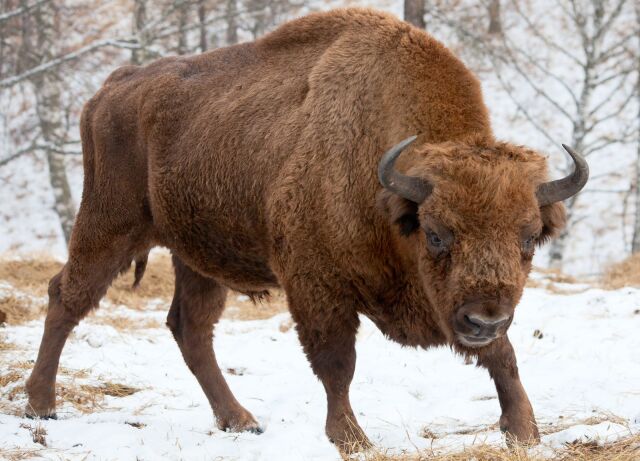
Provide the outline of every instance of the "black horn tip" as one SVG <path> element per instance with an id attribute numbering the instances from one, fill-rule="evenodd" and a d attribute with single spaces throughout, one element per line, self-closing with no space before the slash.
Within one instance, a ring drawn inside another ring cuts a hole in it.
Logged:
<path id="1" fill-rule="evenodd" d="M 578 193 L 587 183 L 589 176 L 589 167 L 584 157 L 579 153 L 566 144 L 562 144 L 563 148 L 572 158 L 574 165 L 574 169 L 573 173 L 564 178 L 539 185 L 536 193 L 538 200 L 540 206 L 545 206 L 556 202 L 565 200 Z"/>
<path id="2" fill-rule="evenodd" d="M 571 156 L 574 161 L 576 169 L 577 176 L 579 176 L 579 181 L 582 187 L 585 185 L 589 177 L 589 167 L 587 162 L 585 158 L 580 154 L 574 150 L 569 146 L 565 144 L 561 144 L 567 153 Z"/>

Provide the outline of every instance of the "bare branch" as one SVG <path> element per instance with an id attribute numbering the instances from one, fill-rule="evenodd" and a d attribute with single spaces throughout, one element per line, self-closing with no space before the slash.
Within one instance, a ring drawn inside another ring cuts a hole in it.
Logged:
<path id="1" fill-rule="evenodd" d="M 518 14 L 525 22 L 529 28 L 530 32 L 544 42 L 548 46 L 556 50 L 575 64 L 579 66 L 583 66 L 583 62 L 577 57 L 571 53 L 567 50 L 556 43 L 548 39 L 547 37 L 540 33 L 539 27 L 534 24 L 531 20 L 529 15 L 523 12 L 522 11 L 519 6 L 518 3 L 512 0 L 511 4 L 512 4 L 515 10 Z"/>
<path id="2" fill-rule="evenodd" d="M 11 155 L 3 159 L 0 159 L 0 167 L 1 167 L 20 157 L 25 154 L 33 152 L 35 148 L 35 143 L 20 149 Z"/>
<path id="3" fill-rule="evenodd" d="M 0 80 L 0 89 L 7 88 L 19 83 L 24 80 L 28 79 L 57 67 L 64 63 L 78 59 L 84 55 L 102 48 L 108 47 L 112 47 L 130 49 L 138 49 L 139 45 L 134 41 L 131 40 L 107 39 L 105 40 L 100 40 L 77 50 L 43 63 L 28 70 L 18 75 L 10 77 Z"/>
<path id="4" fill-rule="evenodd" d="M 34 143 L 20 149 L 14 153 L 3 159 L 0 159 L 0 167 L 2 167 L 24 155 L 36 152 L 36 151 L 48 149 L 58 155 L 81 156 L 83 152 L 76 150 L 63 150 L 56 146 L 51 144 L 34 142 Z"/>
<path id="5" fill-rule="evenodd" d="M 578 98 L 573 89 L 567 82 L 557 75 L 552 72 L 546 67 L 540 63 L 539 59 L 537 59 L 530 55 L 522 49 L 514 46 L 516 45 L 510 45 L 513 46 L 515 51 L 525 58 L 530 65 L 532 65 L 541 72 L 562 86 L 571 97 L 573 100 L 576 106 L 578 106 L 579 102 Z"/>
<path id="6" fill-rule="evenodd" d="M 538 123 L 530 113 L 527 108 L 522 105 L 514 93 L 510 85 L 503 78 L 499 72 L 495 74 L 501 85 L 511 100 L 516 106 L 518 110 L 519 110 L 538 132 L 544 136 L 547 140 L 554 144 L 555 144 L 555 140 L 547 131 L 544 127 Z"/>
<path id="7" fill-rule="evenodd" d="M 52 1 L 50 0 L 37 0 L 31 5 L 26 6 L 15 10 L 0 14 L 0 24 L 9 20 L 13 18 L 21 15 L 43 4 Z"/>

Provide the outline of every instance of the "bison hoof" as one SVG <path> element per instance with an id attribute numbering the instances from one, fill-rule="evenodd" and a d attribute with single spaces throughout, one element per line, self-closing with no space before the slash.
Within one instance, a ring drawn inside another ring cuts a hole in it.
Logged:
<path id="1" fill-rule="evenodd" d="M 341 425 L 337 427 L 327 427 L 326 432 L 329 439 L 340 451 L 348 455 L 354 453 L 363 452 L 369 449 L 373 446 L 361 428 L 355 423 L 350 423 L 345 427 Z"/>
<path id="2" fill-rule="evenodd" d="M 500 428 L 503 433 L 505 433 L 507 445 L 511 447 L 518 445 L 521 446 L 531 446 L 540 443 L 540 437 L 536 422 L 531 418 L 510 418 L 507 416 L 503 415 L 500 420 Z"/>
<path id="3" fill-rule="evenodd" d="M 36 411 L 31 404 L 27 404 L 25 411 L 25 417 L 29 419 L 57 420 L 57 415 L 54 410 Z"/>
<path id="4" fill-rule="evenodd" d="M 218 424 L 219 429 L 229 432 L 250 432 L 256 434 L 261 434 L 265 431 L 258 423 L 252 415 L 251 413 L 243 409 L 241 409 L 236 413 L 226 417 L 218 418 Z"/>

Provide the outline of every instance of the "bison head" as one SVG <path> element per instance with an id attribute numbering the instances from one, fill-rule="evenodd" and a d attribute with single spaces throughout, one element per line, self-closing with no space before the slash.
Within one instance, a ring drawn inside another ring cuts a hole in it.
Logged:
<path id="1" fill-rule="evenodd" d="M 564 146 L 576 165 L 573 174 L 563 179 L 547 182 L 546 160 L 535 151 L 506 143 L 480 141 L 423 145 L 406 158 L 402 174 L 394 165 L 400 154 L 416 137 L 412 137 L 398 144 L 385 153 L 379 164 L 379 179 L 385 189 L 380 196 L 386 209 L 404 237 L 401 243 L 412 254 L 411 259 L 416 262 L 418 276 L 441 329 L 452 343 L 469 348 L 481 347 L 504 335 L 512 320 L 515 307 L 519 301 L 530 269 L 535 247 L 558 233 L 565 224 L 565 210 L 561 202 L 580 191 L 588 180 L 588 165 L 579 154 Z"/>

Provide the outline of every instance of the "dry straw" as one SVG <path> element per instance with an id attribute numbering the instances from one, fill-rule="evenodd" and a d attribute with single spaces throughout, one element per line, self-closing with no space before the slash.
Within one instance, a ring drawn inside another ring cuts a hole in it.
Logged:
<path id="1" fill-rule="evenodd" d="M 617 289 L 625 287 L 640 287 L 640 252 L 622 261 L 609 267 L 605 273 L 603 279 L 603 287 L 609 289 Z"/>

